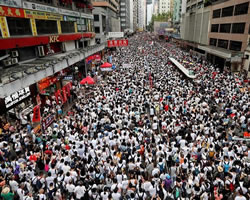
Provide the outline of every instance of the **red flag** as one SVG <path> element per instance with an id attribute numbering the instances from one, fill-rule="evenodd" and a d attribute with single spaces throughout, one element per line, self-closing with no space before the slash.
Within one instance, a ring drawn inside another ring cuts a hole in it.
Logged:
<path id="1" fill-rule="evenodd" d="M 66 103 L 67 99 L 67 97 L 66 88 L 64 86 L 62 90 L 63 96 L 63 103 Z"/>
<path id="2" fill-rule="evenodd" d="M 32 122 L 40 122 L 41 118 L 40 111 L 40 106 L 38 105 L 34 107 L 33 112 L 33 117 Z"/>

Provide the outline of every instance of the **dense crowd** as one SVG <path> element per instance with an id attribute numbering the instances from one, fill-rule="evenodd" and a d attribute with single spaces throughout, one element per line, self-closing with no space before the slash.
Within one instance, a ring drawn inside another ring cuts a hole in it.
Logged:
<path id="1" fill-rule="evenodd" d="M 104 79 L 94 86 L 86 86 L 78 87 L 77 83 L 72 89 L 72 93 L 76 98 L 70 111 L 63 116 L 61 106 L 57 106 L 54 97 L 46 101 L 46 108 L 60 114 L 57 121 L 41 135 L 37 135 L 32 132 L 30 127 L 14 125 L 12 129 L 3 130 L 1 134 L 0 150 L 0 177 L 1 197 L 5 200 L 13 199 L 28 200 L 38 199 L 45 200 L 77 199 L 116 200 L 124 199 L 133 200 L 161 199 L 228 200 L 246 200 L 250 198 L 250 145 L 245 141 L 234 141 L 234 137 L 250 131 L 249 104 L 248 91 L 245 87 L 242 77 L 227 73 L 220 73 L 209 63 L 192 56 L 173 45 L 168 45 L 152 39 L 149 34 L 141 33 L 129 38 L 129 46 L 118 49 L 113 54 L 113 62 L 118 66 L 116 70 L 106 75 Z M 197 79 L 189 80 L 168 60 L 170 56 L 181 62 L 186 61 L 194 63 L 196 69 Z M 85 93 L 87 89 L 93 92 L 93 96 L 86 98 Z"/>

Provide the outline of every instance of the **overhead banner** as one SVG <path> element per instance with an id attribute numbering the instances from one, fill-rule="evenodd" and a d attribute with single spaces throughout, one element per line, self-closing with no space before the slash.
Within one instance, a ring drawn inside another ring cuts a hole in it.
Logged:
<path id="1" fill-rule="evenodd" d="M 56 20 L 63 20 L 63 16 L 62 15 L 50 13 L 38 11 L 26 10 L 25 11 L 25 18 L 37 19 L 41 19 Z"/>
<path id="2" fill-rule="evenodd" d="M 109 40 L 107 41 L 108 45 L 108 47 L 123 47 L 128 46 L 128 40 L 124 40 L 126 39 L 122 40 Z"/>

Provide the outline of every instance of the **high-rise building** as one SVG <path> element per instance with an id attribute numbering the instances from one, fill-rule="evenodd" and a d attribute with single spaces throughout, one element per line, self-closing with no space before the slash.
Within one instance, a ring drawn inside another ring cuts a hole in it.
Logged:
<path id="1" fill-rule="evenodd" d="M 136 31 L 138 30 L 138 25 L 139 21 L 138 16 L 138 1 L 140 0 L 133 0 L 133 30 Z"/>
<path id="2" fill-rule="evenodd" d="M 100 14 L 105 10 L 106 22 L 106 32 L 119 32 L 121 28 L 120 23 L 120 7 L 119 0 L 93 0 L 92 3 L 95 9 L 98 8 L 104 8 L 102 9 L 97 9 L 97 12 L 95 10 L 94 13 L 97 14 L 98 11 L 100 11 L 99 15 Z"/>
<path id="3" fill-rule="evenodd" d="M 158 3 L 158 11 L 159 9 L 158 13 L 160 14 L 169 12 L 173 9 L 171 8 L 172 4 L 172 0 L 159 0 Z"/>
<path id="4" fill-rule="evenodd" d="M 125 30 L 130 28 L 130 0 L 120 0 L 120 14 L 121 26 L 121 30 L 122 32 L 125 31 Z"/>
<path id="5" fill-rule="evenodd" d="M 138 29 L 139 31 L 143 31 L 146 27 L 146 0 L 138 0 Z"/>
<path id="6" fill-rule="evenodd" d="M 180 23 L 181 17 L 182 1 L 183 0 L 174 0 L 173 16 L 173 22 L 176 26 L 177 25 Z"/>

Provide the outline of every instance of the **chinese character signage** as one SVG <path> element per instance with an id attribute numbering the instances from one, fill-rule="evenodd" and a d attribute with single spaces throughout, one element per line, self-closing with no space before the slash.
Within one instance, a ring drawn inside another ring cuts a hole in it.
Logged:
<path id="1" fill-rule="evenodd" d="M 16 17 L 24 18 L 24 10 L 22 9 L 17 8 L 13 8 L 2 6 L 0 6 L 0 16 L 3 16 Z"/>
<path id="2" fill-rule="evenodd" d="M 128 40 L 124 40 L 126 39 L 122 40 L 110 40 L 106 41 L 108 42 L 108 47 L 123 47 L 128 46 Z"/>
<path id="3" fill-rule="evenodd" d="M 33 117 L 32 122 L 40 122 L 41 118 L 40 111 L 40 106 L 38 105 L 34 107 L 33 112 Z"/>
<path id="4" fill-rule="evenodd" d="M 44 119 L 42 121 L 42 126 L 43 130 L 45 130 L 52 124 L 55 119 L 55 115 L 52 114 L 50 115 Z"/>
<path id="5" fill-rule="evenodd" d="M 0 0 L 0 5 L 3 5 L 13 7 L 22 7 L 22 3 L 21 0 Z"/>
<path id="6" fill-rule="evenodd" d="M 16 92 L 5 98 L 5 104 L 6 108 L 8 108 L 14 105 L 24 99 L 30 95 L 30 91 L 29 87 L 27 87 L 23 89 L 17 92 Z"/>

